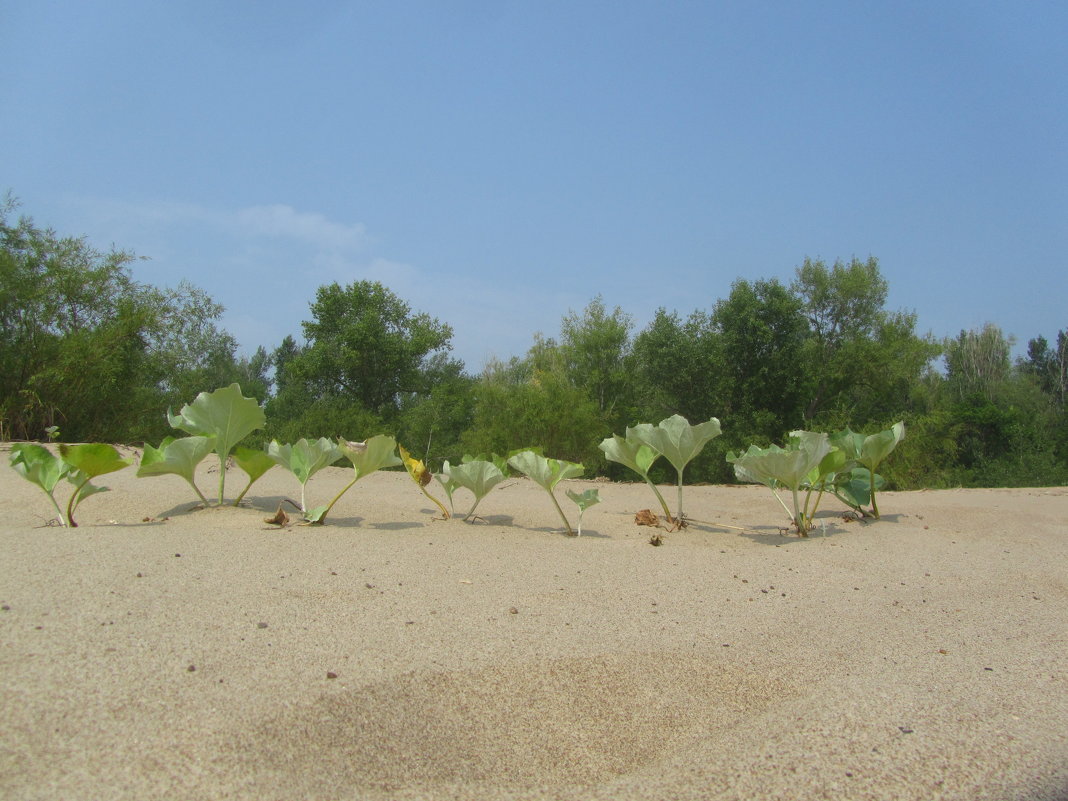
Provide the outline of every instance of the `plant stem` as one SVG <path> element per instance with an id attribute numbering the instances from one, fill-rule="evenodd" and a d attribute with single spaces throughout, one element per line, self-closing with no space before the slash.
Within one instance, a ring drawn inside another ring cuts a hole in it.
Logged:
<path id="1" fill-rule="evenodd" d="M 219 456 L 220 464 L 220 476 L 219 480 L 218 505 L 222 506 L 224 495 L 224 488 L 226 469 L 226 461 L 223 455 L 220 452 Z"/>
<path id="2" fill-rule="evenodd" d="M 63 512 L 52 493 L 46 492 L 53 506 L 57 516 L 57 520 L 62 527 L 67 527 L 66 519 Z"/>
<path id="3" fill-rule="evenodd" d="M 565 525 L 568 536 L 573 536 L 574 532 L 552 491 L 550 489 L 549 494 L 559 514 Z"/>
<path id="4" fill-rule="evenodd" d="M 875 481 L 875 475 L 874 468 L 869 468 L 870 480 L 870 493 L 873 512 L 875 519 L 879 519 L 880 515 L 878 509 L 876 498 Z"/>
<path id="5" fill-rule="evenodd" d="M 425 496 L 437 505 L 442 512 L 445 520 L 450 518 L 450 514 L 439 500 L 435 498 L 427 491 L 426 487 L 421 486 L 420 488 Z"/>
<path id="6" fill-rule="evenodd" d="M 683 486 L 683 473 L 680 468 L 678 471 L 677 493 L 678 495 L 677 518 L 680 527 L 682 526 L 683 516 L 682 500 Z"/>
<path id="7" fill-rule="evenodd" d="M 331 501 L 315 523 L 319 524 L 323 524 L 328 514 L 337 501 L 358 481 L 360 475 L 356 475 L 351 482 L 344 487 Z"/>
<path id="8" fill-rule="evenodd" d="M 81 490 L 88 482 L 90 478 L 87 478 L 76 486 L 74 491 L 69 500 L 67 507 L 66 516 L 67 524 L 71 527 L 77 527 L 77 523 L 73 520 L 73 512 L 76 506 L 76 500 Z"/>
<path id="9" fill-rule="evenodd" d="M 807 536 L 807 529 L 805 523 L 804 516 L 799 506 L 798 488 L 792 488 L 794 511 L 794 522 L 797 527 L 800 536 Z"/>
<path id="10" fill-rule="evenodd" d="M 194 490 L 196 494 L 206 506 L 211 504 L 191 479 L 186 479 L 190 485 Z"/>
<path id="11" fill-rule="evenodd" d="M 653 482 L 646 475 L 645 479 L 655 494 L 661 506 L 666 520 L 671 518 L 670 510 L 663 497 Z"/>

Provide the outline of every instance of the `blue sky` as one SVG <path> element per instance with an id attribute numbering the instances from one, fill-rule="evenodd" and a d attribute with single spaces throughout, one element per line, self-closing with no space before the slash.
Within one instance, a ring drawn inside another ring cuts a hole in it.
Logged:
<path id="1" fill-rule="evenodd" d="M 790 278 L 804 258 L 877 258 L 890 285 L 889 308 L 916 311 L 920 330 L 941 337 L 993 321 L 1021 342 L 1068 327 L 1068 4 L 1061 2 L 507 2 L 157 0 L 0 1 L 0 191 L 11 190 L 36 222 L 150 257 L 133 268 L 137 279 L 162 286 L 191 280 L 228 308 L 222 323 L 248 351 L 300 333 L 318 285 L 378 279 L 409 303 L 454 327 L 454 352 L 476 373 L 488 358 L 523 354 L 537 331 L 555 336 L 562 316 L 598 295 L 631 314 L 639 331 L 661 306 L 687 314 L 727 296 L 735 279 Z"/>

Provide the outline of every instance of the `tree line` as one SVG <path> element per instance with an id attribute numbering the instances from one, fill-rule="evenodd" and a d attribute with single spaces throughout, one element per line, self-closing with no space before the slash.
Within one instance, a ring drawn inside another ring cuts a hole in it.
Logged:
<path id="1" fill-rule="evenodd" d="M 163 411 L 191 401 L 197 394 L 236 382 L 266 407 L 268 440 L 326 436 L 353 439 L 389 432 L 429 464 L 539 445 L 547 455 L 584 463 L 588 473 L 624 478 L 596 446 L 603 438 L 640 422 L 656 422 L 677 412 L 694 422 L 719 417 L 724 431 L 688 470 L 690 481 L 726 482 L 734 479 L 724 454 L 754 444 L 780 443 L 791 429 L 879 431 L 902 419 L 908 432 L 886 474 L 896 487 L 1061 485 L 1068 482 L 1068 332 L 1029 340 L 1025 358 L 1011 359 L 1013 341 L 993 323 L 942 341 L 917 333 L 915 313 L 886 309 L 888 285 L 875 258 L 833 262 L 806 259 L 790 281 L 737 279 L 724 299 L 685 315 L 662 308 L 641 331 L 620 307 L 609 309 L 600 296 L 564 316 L 555 336 L 537 335 L 525 355 L 491 362 L 476 376 L 450 355 L 452 331 L 447 324 L 410 306 L 378 281 L 319 287 L 300 335 L 243 357 L 234 338 L 218 325 L 223 308 L 198 287 L 158 288 L 133 280 L 131 252 L 98 252 L 83 238 L 61 236 L 25 217 L 10 219 L 17 205 L 9 197 L 0 211 L 0 439 L 154 443 L 171 433 Z"/>

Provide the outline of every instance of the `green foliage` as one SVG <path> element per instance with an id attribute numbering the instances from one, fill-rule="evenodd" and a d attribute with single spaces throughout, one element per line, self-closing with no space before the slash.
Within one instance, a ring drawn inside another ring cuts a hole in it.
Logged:
<path id="1" fill-rule="evenodd" d="M 500 465 L 488 460 L 472 459 L 457 465 L 451 465 L 447 460 L 443 466 L 444 479 L 440 482 L 447 487 L 451 502 L 453 491 L 458 488 L 468 489 L 474 496 L 475 500 L 468 513 L 464 516 L 464 520 L 470 519 L 483 498 L 506 477 Z"/>
<path id="2" fill-rule="evenodd" d="M 237 383 L 211 392 L 201 392 L 192 403 L 184 406 L 176 416 L 168 412 L 168 419 L 172 427 L 196 435 L 212 437 L 214 449 L 219 459 L 220 474 L 217 503 L 222 504 L 224 496 L 226 460 L 234 447 L 253 431 L 263 428 L 266 421 L 263 409 L 254 399 L 243 396 Z"/>
<path id="3" fill-rule="evenodd" d="M 666 519 L 671 519 L 670 511 L 666 502 L 656 485 L 650 478 L 649 471 L 661 454 L 650 446 L 639 441 L 635 436 L 633 429 L 628 427 L 625 438 L 615 434 L 603 440 L 599 446 L 608 460 L 626 466 L 642 477 L 655 494 Z"/>
<path id="4" fill-rule="evenodd" d="M 579 493 L 572 490 L 566 490 L 565 493 L 579 508 L 579 519 L 577 527 L 577 536 L 581 536 L 582 532 L 582 519 L 584 511 L 590 507 L 600 502 L 599 490 L 595 488 L 591 488 Z"/>
<path id="5" fill-rule="evenodd" d="M 354 469 L 354 479 L 334 496 L 328 505 L 316 508 L 307 512 L 307 521 L 314 524 L 323 524 L 328 513 L 342 496 L 359 480 L 382 468 L 399 466 L 403 463 L 396 453 L 397 445 L 394 437 L 386 435 L 376 435 L 363 442 L 351 442 L 339 437 L 338 445 L 342 453 L 351 463 Z"/>
<path id="6" fill-rule="evenodd" d="M 268 444 L 266 454 L 269 459 L 283 467 L 294 475 L 301 485 L 301 512 L 307 512 L 306 497 L 306 484 L 313 475 L 323 468 L 331 465 L 343 458 L 343 454 L 335 442 L 322 436 L 317 440 L 312 441 L 302 438 L 294 444 L 280 444 L 277 440 L 273 440 Z"/>
<path id="7" fill-rule="evenodd" d="M 427 498 L 437 505 L 445 519 L 450 518 L 450 513 L 439 500 L 431 495 L 427 489 L 427 485 L 433 480 L 433 474 L 421 460 L 416 459 L 402 446 L 398 446 L 400 457 L 409 475 Z M 451 492 L 449 494 L 450 505 L 452 501 Z"/>
<path id="8" fill-rule="evenodd" d="M 512 455 L 508 460 L 509 465 L 532 479 L 547 492 L 565 525 L 568 535 L 573 535 L 574 533 L 553 492 L 557 484 L 564 479 L 581 476 L 584 471 L 583 465 L 541 456 L 534 451 L 527 449 Z"/>
<path id="9" fill-rule="evenodd" d="M 785 448 L 772 445 L 762 449 L 752 444 L 747 451 L 739 455 L 730 452 L 726 458 L 734 467 L 738 478 L 743 481 L 764 484 L 770 488 L 790 517 L 800 536 L 807 536 L 811 529 L 815 508 L 807 509 L 807 502 L 802 504 L 800 494 L 803 486 L 807 483 L 812 487 L 822 484 L 834 470 L 835 464 L 820 465 L 832 451 L 833 447 L 826 433 L 795 431 L 791 435 Z M 792 495 L 793 511 L 789 509 L 775 490 L 780 486 L 790 490 Z"/>
<path id="10" fill-rule="evenodd" d="M 163 439 L 158 449 L 146 443 L 137 472 L 137 477 L 149 477 L 174 474 L 182 477 L 192 488 L 201 502 L 206 505 L 210 503 L 195 483 L 195 473 L 198 465 L 215 447 L 214 436 L 196 436 L 177 438 L 170 436 Z"/>
<path id="11" fill-rule="evenodd" d="M 876 494 L 876 471 L 879 466 L 905 437 L 905 429 L 903 421 L 899 421 L 890 428 L 868 436 L 855 433 L 848 429 L 835 435 L 832 439 L 833 444 L 844 452 L 848 460 L 868 469 L 870 473 L 870 483 L 869 492 L 874 518 L 880 518 Z"/>
<path id="12" fill-rule="evenodd" d="M 712 418 L 706 422 L 692 425 L 680 415 L 674 415 L 655 425 L 643 423 L 627 429 L 627 439 L 643 444 L 664 457 L 677 471 L 677 481 L 678 503 L 675 521 L 681 525 L 684 521 L 682 502 L 683 472 L 687 464 L 697 456 L 708 442 L 721 434 L 721 428 L 718 418 Z"/>
<path id="13" fill-rule="evenodd" d="M 59 456 L 39 445 L 28 443 L 18 443 L 11 447 L 10 464 L 15 471 L 42 489 L 48 497 L 56 514 L 56 521 L 64 527 L 76 527 L 74 512 L 82 501 L 91 495 L 107 491 L 107 487 L 92 484 L 91 479 L 128 467 L 132 460 L 122 456 L 111 444 L 91 443 L 75 445 L 59 445 Z M 74 487 L 64 510 L 60 508 L 54 494 L 57 484 L 64 478 Z"/>
<path id="14" fill-rule="evenodd" d="M 270 469 L 275 466 L 275 462 L 263 450 L 237 446 L 232 453 L 235 464 L 248 475 L 248 481 L 245 487 L 233 502 L 232 506 L 237 506 L 248 492 L 252 485 Z"/>

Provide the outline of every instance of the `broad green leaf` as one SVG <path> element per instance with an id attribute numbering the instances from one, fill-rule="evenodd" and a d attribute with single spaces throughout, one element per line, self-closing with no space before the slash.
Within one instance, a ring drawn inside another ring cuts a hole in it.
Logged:
<path id="1" fill-rule="evenodd" d="M 581 476 L 584 471 L 583 465 L 562 460 L 551 459 L 540 455 L 529 449 L 515 454 L 508 461 L 509 465 L 523 473 L 551 493 L 557 484 L 564 479 Z"/>
<path id="2" fill-rule="evenodd" d="M 839 477 L 834 486 L 834 492 L 841 500 L 862 514 L 866 514 L 862 508 L 871 502 L 871 489 L 873 482 L 876 490 L 881 489 L 885 484 L 885 480 L 877 474 L 873 475 L 867 468 L 858 467 Z"/>
<path id="3" fill-rule="evenodd" d="M 613 433 L 612 437 L 602 440 L 598 447 L 604 452 L 607 459 L 622 464 L 637 473 L 644 479 L 648 479 L 648 473 L 652 466 L 661 454 L 648 445 L 636 439 L 628 439 Z"/>
<path id="4" fill-rule="evenodd" d="M 491 461 L 483 460 L 473 460 L 457 465 L 451 465 L 446 461 L 443 465 L 443 472 L 447 477 L 449 482 L 455 486 L 467 489 L 475 496 L 475 501 L 464 519 L 470 518 L 481 500 L 498 484 L 505 479 L 505 475 L 499 467 Z"/>
<path id="5" fill-rule="evenodd" d="M 125 468 L 133 463 L 132 458 L 124 457 L 110 444 L 94 443 L 87 443 L 74 445 L 62 444 L 58 447 L 62 458 L 70 465 L 89 479 Z"/>
<path id="6" fill-rule="evenodd" d="M 396 454 L 397 445 L 395 440 L 392 436 L 381 434 L 369 438 L 364 442 L 351 442 L 339 437 L 338 444 L 342 454 L 352 463 L 357 479 L 363 478 L 379 469 L 401 465 L 402 461 Z"/>
<path id="7" fill-rule="evenodd" d="M 544 457 L 532 450 L 528 449 L 513 454 L 508 461 L 509 465 L 528 476 L 546 490 L 564 523 L 569 535 L 574 533 L 553 493 L 553 489 L 563 479 L 580 476 L 584 471 L 584 467 L 580 464 Z"/>
<path id="8" fill-rule="evenodd" d="M 565 490 L 565 494 L 579 507 L 579 520 L 577 528 L 577 535 L 581 537 L 582 531 L 582 519 L 584 511 L 590 507 L 600 502 L 599 494 L 599 490 L 595 488 L 591 488 L 580 493 L 570 490 Z"/>
<path id="9" fill-rule="evenodd" d="M 214 446 L 220 462 L 219 503 L 223 501 L 225 474 L 225 462 L 232 449 L 251 432 L 264 427 L 266 420 L 264 411 L 255 399 L 243 397 L 239 384 L 235 383 L 227 387 L 199 394 L 192 404 L 184 405 L 178 415 L 167 414 L 171 426 L 193 435 L 214 436 Z"/>
<path id="10" fill-rule="evenodd" d="M 870 501 L 874 517 L 879 518 L 879 513 L 876 494 L 879 488 L 875 482 L 876 470 L 881 462 L 889 455 L 904 438 L 905 434 L 904 422 L 900 421 L 888 429 L 865 437 L 848 429 L 834 435 L 833 442 L 847 452 L 850 459 L 868 468 L 870 481 L 869 488 Z"/>
<path id="11" fill-rule="evenodd" d="M 234 449 L 233 458 L 238 467 L 248 475 L 249 479 L 244 489 L 234 500 L 232 505 L 237 506 L 241 501 L 253 484 L 269 470 L 277 464 L 267 453 L 262 450 L 239 446 Z"/>
<path id="12" fill-rule="evenodd" d="M 341 459 L 343 454 L 335 441 L 323 437 L 313 441 L 302 438 L 294 444 L 280 444 L 274 439 L 267 447 L 267 457 L 291 472 L 301 484 L 301 509 L 306 512 L 306 484 L 315 473 Z"/>
<path id="13" fill-rule="evenodd" d="M 51 494 L 60 480 L 69 472 L 70 466 L 43 446 L 31 443 L 17 443 L 12 446 L 9 458 L 11 467 L 26 479 L 42 488 L 46 493 Z"/>
<path id="14" fill-rule="evenodd" d="M 677 485 L 678 505 L 676 519 L 680 526 L 684 524 L 682 504 L 683 472 L 686 465 L 701 452 L 707 442 L 721 434 L 720 421 L 715 417 L 703 423 L 690 425 L 687 419 L 677 414 L 663 420 L 655 426 L 644 422 L 626 430 L 626 440 L 641 442 L 666 458 L 676 469 L 678 478 Z"/>
<path id="15" fill-rule="evenodd" d="M 198 465 L 214 449 L 214 438 L 209 436 L 191 436 L 178 439 L 171 437 L 164 438 L 158 449 L 146 443 L 137 472 L 137 477 L 148 477 L 172 474 L 180 476 L 188 482 L 202 502 L 207 503 L 207 500 L 195 483 L 195 472 Z"/>

